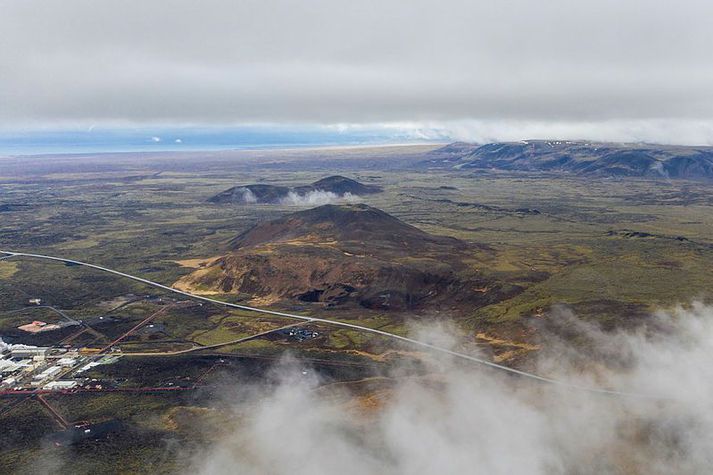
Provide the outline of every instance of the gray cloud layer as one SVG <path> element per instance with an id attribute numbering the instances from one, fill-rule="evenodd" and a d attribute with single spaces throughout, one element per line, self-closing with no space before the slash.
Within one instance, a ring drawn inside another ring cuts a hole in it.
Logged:
<path id="1" fill-rule="evenodd" d="M 708 0 L 553 0 L 547 1 L 513 0 L 309 1 L 269 0 L 145 1 L 99 2 L 91 0 L 23 1 L 0 0 L 0 127 L 31 123 L 52 124 L 75 122 L 250 123 L 267 122 L 365 123 L 478 120 L 534 124 L 585 122 L 668 120 L 689 123 L 713 120 L 713 64 L 711 60 L 713 3 Z"/>

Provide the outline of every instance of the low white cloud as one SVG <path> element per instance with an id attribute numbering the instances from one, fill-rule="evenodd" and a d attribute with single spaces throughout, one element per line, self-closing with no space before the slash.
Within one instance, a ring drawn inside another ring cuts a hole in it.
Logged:
<path id="1" fill-rule="evenodd" d="M 713 145 L 713 120 L 660 119 L 569 121 L 515 120 L 474 120 L 469 120 L 384 123 L 377 124 L 396 138 L 401 137 L 408 140 L 431 141 L 460 141 L 477 143 L 538 139 L 585 140 L 607 142 L 655 143 L 660 144 L 692 145 Z M 342 126 L 349 130 L 363 130 L 366 126 L 355 124 L 350 126 Z"/>
<path id="2" fill-rule="evenodd" d="M 248 188 L 244 188 L 243 190 L 243 194 L 242 198 L 245 203 L 257 203 L 258 199 L 254 193 Z"/>
<path id="3" fill-rule="evenodd" d="M 333 192 L 320 190 L 315 190 L 302 194 L 291 191 L 284 197 L 279 202 L 284 205 L 305 206 L 316 206 L 335 203 L 344 202 L 352 203 L 361 201 L 360 197 L 347 192 L 341 195 Z"/>
<path id="4" fill-rule="evenodd" d="M 641 397 L 606 396 L 506 376 L 494 371 L 465 365 L 453 358 L 431 357 L 428 375 L 396 377 L 380 409 L 364 413 L 343 402 L 358 396 L 316 390 L 318 381 L 294 368 L 294 361 L 280 367 L 280 383 L 270 390 L 254 391 L 245 403 L 233 405 L 241 423 L 205 451 L 195 456 L 188 472 L 206 474 L 404 474 L 482 473 L 493 474 L 598 474 L 603 473 L 690 474 L 709 473 L 713 458 L 713 370 L 713 309 L 697 304 L 691 308 L 656 314 L 649 323 L 657 332 L 605 333 L 565 312 L 561 316 L 578 335 L 595 346 L 586 351 L 565 341 L 551 342 L 538 365 L 538 371 L 580 385 L 609 387 L 640 393 Z M 456 343 L 448 331 L 429 329 L 427 333 L 438 345 Z"/>
<path id="5" fill-rule="evenodd" d="M 157 143 L 161 142 L 161 137 L 156 136 L 152 136 L 154 137 L 151 137 L 151 141 Z"/>

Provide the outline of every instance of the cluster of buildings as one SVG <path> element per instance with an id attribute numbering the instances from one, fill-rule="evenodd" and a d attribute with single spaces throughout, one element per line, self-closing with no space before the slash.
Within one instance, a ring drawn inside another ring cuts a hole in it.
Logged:
<path id="1" fill-rule="evenodd" d="M 319 336 L 318 332 L 302 328 L 291 328 L 285 330 L 286 335 L 300 342 L 306 340 L 315 338 Z"/>
<path id="2" fill-rule="evenodd" d="M 30 390 L 34 389 L 55 390 L 65 390 L 75 388 L 83 384 L 83 379 L 74 377 L 83 371 L 99 364 L 111 363 L 118 359 L 118 355 L 101 356 L 81 353 L 77 350 L 58 348 L 5 344 L 0 338 L 0 390 Z"/>
<path id="3" fill-rule="evenodd" d="M 45 379 L 50 378 L 56 371 L 49 372 L 47 367 L 46 358 L 51 348 L 22 345 L 13 345 L 3 344 L 0 348 L 0 385 L 5 389 L 16 389 L 24 385 L 28 382 L 36 382 L 35 387 Z M 42 374 L 42 378 L 38 377 Z"/>

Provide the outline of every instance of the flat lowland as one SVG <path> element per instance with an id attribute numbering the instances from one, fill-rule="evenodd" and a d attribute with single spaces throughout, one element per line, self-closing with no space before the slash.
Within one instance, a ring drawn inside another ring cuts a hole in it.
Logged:
<path id="1" fill-rule="evenodd" d="M 276 309 L 346 321 L 399 334 L 408 334 L 410 322 L 454 322 L 463 342 L 504 365 L 525 366 L 541 347 L 540 332 L 556 330 L 561 306 L 608 331 L 642 325 L 653 310 L 711 300 L 713 280 L 713 195 L 708 182 L 674 179 L 561 175 L 485 169 L 424 168 L 422 164 L 439 145 L 337 149 L 0 158 L 0 248 L 60 256 L 94 263 L 169 285 L 184 285 L 231 302 L 260 301 Z M 175 468 L 181 457 L 165 457 L 165 440 L 210 439 L 211 435 L 193 433 L 195 417 L 213 421 L 230 416 L 211 405 L 225 379 L 248 383 L 260 381 L 286 350 L 310 363 L 326 382 L 355 384 L 386 374 L 391 364 L 419 360 L 419 351 L 352 330 L 304 324 L 296 335 L 280 330 L 256 339 L 245 338 L 296 322 L 204 305 L 90 269 L 28 259 L 0 260 L 0 335 L 9 342 L 102 349 L 151 316 L 151 323 L 115 345 L 126 355 L 116 363 L 93 368 L 85 376 L 126 388 L 201 385 L 202 390 L 166 393 L 111 393 L 52 396 L 47 399 L 70 421 L 120 419 L 123 428 L 106 452 L 106 441 L 85 442 L 74 448 L 73 460 L 94 471 L 128 459 L 127 472 L 151 465 L 155 470 Z M 382 190 L 349 203 L 334 201 L 336 209 L 374 209 L 380 218 L 347 235 L 349 221 L 331 227 L 318 216 L 307 226 L 278 227 L 296 216 L 308 222 L 315 205 L 250 203 L 234 206 L 209 202 L 209 198 L 243 183 L 299 187 L 336 174 Z M 36 402 L 0 399 L 0 423 L 12 429 L 0 437 L 0 465 L 20 470 L 42 451 L 47 435 L 57 429 L 52 417 Z M 74 327 L 31 335 L 16 328 L 33 321 L 60 322 L 51 310 L 27 305 L 35 297 L 91 327 L 81 333 Z M 321 259 L 324 273 L 352 262 L 352 272 L 327 281 L 309 270 Z M 218 264 L 227 256 L 241 282 L 229 281 Z M 387 305 L 380 288 L 402 291 L 398 305 Z M 421 293 L 414 282 L 428 273 L 434 294 Z M 335 284 L 357 282 L 360 271 L 370 278 L 369 285 L 338 289 Z M 293 281 L 275 279 L 270 269 L 292 270 Z M 404 252 L 411 238 L 431 244 Z M 217 272 L 219 279 L 195 279 L 197 273 Z M 369 267 L 355 264 L 373 248 Z M 249 259 L 260 260 L 261 267 L 242 267 Z M 271 282 L 281 291 L 276 295 L 262 285 Z"/>
<path id="2" fill-rule="evenodd" d="M 215 152 L 179 154 L 127 154 L 0 159 L 15 166 L 2 166 L 0 174 L 0 247 L 53 254 L 95 262 L 169 284 L 177 282 L 203 261 L 227 254 L 232 239 L 251 228 L 308 209 L 310 205 L 259 204 L 226 207 L 208 202 L 209 198 L 240 183 L 278 183 L 285 186 L 301 186 L 335 173 L 384 190 L 380 193 L 361 197 L 361 202 L 432 235 L 452 237 L 469 244 L 488 247 L 489 252 L 475 251 L 460 260 L 480 275 L 509 289 L 501 301 L 452 310 L 455 317 L 473 331 L 493 323 L 492 332 L 545 312 L 551 305 L 562 303 L 575 307 L 583 317 L 627 325 L 627 321 L 619 312 L 636 313 L 707 297 L 710 282 L 707 269 L 713 258 L 713 199 L 707 182 L 629 178 L 555 177 L 503 171 L 422 170 L 419 163 L 438 145 L 427 146 L 321 149 L 315 150 Z M 0 262 L 1 284 L 13 288 L 3 293 L 4 307 L 16 306 L 24 296 L 17 288 L 23 285 L 58 285 L 63 282 L 41 282 L 25 262 Z M 307 307 L 315 313 L 332 311 L 315 304 Z M 113 291 L 114 282 L 106 277 L 107 294 Z M 487 294 L 488 286 L 484 283 L 475 289 Z"/>

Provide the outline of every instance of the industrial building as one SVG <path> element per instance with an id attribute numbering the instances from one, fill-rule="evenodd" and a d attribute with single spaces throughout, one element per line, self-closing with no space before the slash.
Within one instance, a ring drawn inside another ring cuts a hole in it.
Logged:
<path id="1" fill-rule="evenodd" d="M 44 359 L 51 348 L 45 347 L 36 347 L 20 345 L 13 345 L 10 352 L 13 358 L 29 358 Z"/>
<path id="2" fill-rule="evenodd" d="M 33 384 L 40 384 L 46 380 L 58 374 L 63 369 L 59 366 L 52 366 L 33 376 Z"/>
<path id="3" fill-rule="evenodd" d="M 59 380 L 57 381 L 52 381 L 45 385 L 43 389 L 50 390 L 61 390 L 70 389 L 74 388 L 78 386 L 78 382 L 71 380 Z"/>
<path id="4" fill-rule="evenodd" d="M 11 374 L 20 370 L 24 367 L 17 362 L 7 359 L 0 359 L 0 374 Z"/>
<path id="5" fill-rule="evenodd" d="M 75 366 L 77 362 L 76 358 L 66 357 L 64 357 L 57 360 L 56 364 L 63 367 L 71 367 Z"/>

